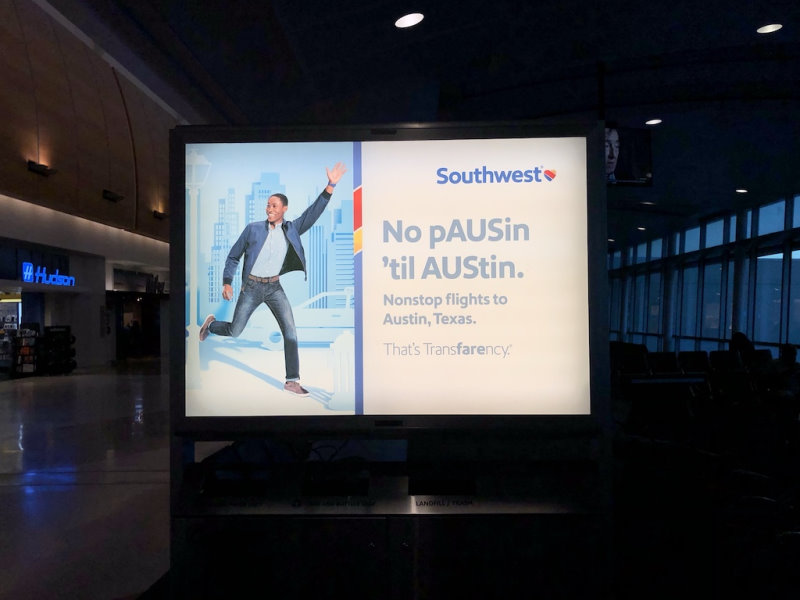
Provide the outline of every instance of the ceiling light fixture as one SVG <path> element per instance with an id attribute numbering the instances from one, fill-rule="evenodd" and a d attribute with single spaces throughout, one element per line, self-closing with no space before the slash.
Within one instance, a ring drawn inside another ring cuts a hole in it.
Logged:
<path id="1" fill-rule="evenodd" d="M 652 119 L 651 119 L 645 122 L 646 125 L 656 125 L 662 123 L 662 119 L 656 118 Z"/>
<path id="2" fill-rule="evenodd" d="M 642 201 L 641 200 L 640 205 L 645 206 L 655 206 L 656 204 L 655 202 L 651 201 Z"/>
<path id="3" fill-rule="evenodd" d="M 736 189 L 735 192 L 740 194 L 744 194 L 748 193 L 748 190 L 743 188 L 738 188 L 740 189 Z"/>
<path id="4" fill-rule="evenodd" d="M 410 13 L 400 18 L 395 21 L 395 26 L 398 28 L 408 28 L 418 24 L 424 19 L 424 15 L 420 13 Z"/>
<path id="5" fill-rule="evenodd" d="M 646 228 L 641 226 L 640 226 L 636 228 L 638 229 L 636 230 L 641 231 L 646 231 Z"/>
<path id="6" fill-rule="evenodd" d="M 762 34 L 766 34 L 776 32 L 784 27 L 780 24 L 768 24 L 757 29 L 757 33 Z"/>
<path id="7" fill-rule="evenodd" d="M 615 239 L 613 238 L 608 238 L 608 242 L 613 243 L 615 242 Z"/>

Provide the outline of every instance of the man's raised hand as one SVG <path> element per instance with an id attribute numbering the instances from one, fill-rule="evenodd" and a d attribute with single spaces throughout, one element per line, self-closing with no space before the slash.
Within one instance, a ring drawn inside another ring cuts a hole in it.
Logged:
<path id="1" fill-rule="evenodd" d="M 331 169 L 326 167 L 326 171 L 329 183 L 330 184 L 337 184 L 346 171 L 347 170 L 344 164 L 339 162 Z"/>

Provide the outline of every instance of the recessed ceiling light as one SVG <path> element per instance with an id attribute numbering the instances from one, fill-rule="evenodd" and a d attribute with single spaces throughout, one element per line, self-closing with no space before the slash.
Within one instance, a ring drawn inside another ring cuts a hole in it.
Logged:
<path id="1" fill-rule="evenodd" d="M 758 34 L 766 34 L 775 32 L 779 30 L 783 27 L 781 24 L 768 24 L 757 29 Z"/>
<path id="2" fill-rule="evenodd" d="M 743 188 L 735 189 L 736 193 L 743 194 L 748 193 L 748 190 Z"/>
<path id="3" fill-rule="evenodd" d="M 651 119 L 645 122 L 646 125 L 656 125 L 662 123 L 662 120 L 658 118 L 654 118 L 656 119 Z"/>
<path id="4" fill-rule="evenodd" d="M 399 18 L 395 23 L 396 28 L 406 28 L 411 27 L 417 24 L 423 20 L 424 15 L 420 13 L 411 13 Z"/>
<path id="5" fill-rule="evenodd" d="M 655 206 L 656 204 L 655 202 L 651 201 L 642 201 L 641 200 L 640 205 L 647 206 Z"/>
<path id="6" fill-rule="evenodd" d="M 637 227 L 637 230 L 641 231 L 645 231 L 646 229 L 645 227 L 639 226 L 641 227 Z"/>
<path id="7" fill-rule="evenodd" d="M 615 239 L 613 238 L 608 238 L 608 242 L 613 243 L 615 242 Z"/>

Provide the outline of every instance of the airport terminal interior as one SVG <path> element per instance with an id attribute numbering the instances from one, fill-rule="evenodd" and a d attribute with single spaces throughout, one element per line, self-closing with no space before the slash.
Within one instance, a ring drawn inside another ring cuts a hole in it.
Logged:
<path id="1" fill-rule="evenodd" d="M 0 283 L 0 599 L 110 599 L 285 597 L 346 598 L 796 598 L 800 592 L 800 243 L 800 4 L 778 0 L 638 3 L 613 0 L 594 6 L 583 2 L 369 1 L 0 0 Z M 440 503 L 475 492 L 457 471 L 476 461 L 483 483 L 494 463 L 476 459 L 471 440 L 452 435 L 399 439 L 266 439 L 197 437 L 189 448 L 171 432 L 174 329 L 169 308 L 184 291 L 170 274 L 170 131 L 181 126 L 330 128 L 368 124 L 385 133 L 395 123 L 502 123 L 581 125 L 604 132 L 601 220 L 590 223 L 604 239 L 602 293 L 591 299 L 608 320 L 592 330 L 603 339 L 599 429 L 560 437 L 547 430 L 484 441 L 477 454 L 501 453 L 508 486 L 539 494 L 545 508 L 430 516 L 427 520 L 344 512 L 338 519 L 236 519 L 205 526 L 197 515 L 176 519 L 185 484 L 200 471 L 220 514 L 234 513 L 264 487 L 261 466 L 344 465 L 344 496 L 358 498 L 359 459 L 392 466 L 431 446 L 453 453 L 454 463 L 426 464 L 415 481 Z M 398 18 L 417 11 L 422 18 L 409 27 Z"/>

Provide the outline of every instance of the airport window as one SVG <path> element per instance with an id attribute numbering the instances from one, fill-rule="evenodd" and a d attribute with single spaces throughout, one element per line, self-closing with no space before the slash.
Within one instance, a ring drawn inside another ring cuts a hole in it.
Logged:
<path id="1" fill-rule="evenodd" d="M 800 227 L 800 195 L 795 195 L 793 201 L 793 216 L 792 227 L 796 228 Z"/>
<path id="2" fill-rule="evenodd" d="M 640 264 L 647 261 L 647 243 L 642 243 L 637 245 L 636 252 L 636 264 Z"/>
<path id="3" fill-rule="evenodd" d="M 759 236 L 784 230 L 785 202 L 782 200 L 766 205 L 760 206 L 758 216 L 758 234 Z"/>
<path id="4" fill-rule="evenodd" d="M 672 336 L 678 331 L 677 326 L 679 322 L 680 313 L 679 306 L 679 277 L 675 275 L 671 278 L 670 291 L 670 296 L 672 300 L 669 307 L 665 307 L 665 310 L 669 310 L 671 314 L 671 330 L 668 332 L 664 332 Z M 668 345 L 668 349 L 674 349 L 674 346 Z"/>
<path id="5" fill-rule="evenodd" d="M 758 347 L 769 348 L 776 356 L 779 343 L 791 342 L 800 345 L 800 228 L 800 194 L 787 201 L 774 202 L 710 221 L 699 227 L 690 227 L 647 242 L 626 247 L 616 258 L 610 257 L 611 264 L 617 264 L 620 271 L 611 290 L 610 329 L 614 339 L 644 344 L 651 350 L 711 350 L 723 348 L 734 331 L 743 331 Z M 710 253 L 697 253 L 701 248 L 718 249 Z M 752 237 L 770 234 L 754 243 Z M 737 239 L 737 226 L 741 227 L 742 238 Z"/>
<path id="6" fill-rule="evenodd" d="M 635 299 L 632 330 L 638 332 L 645 332 L 645 321 L 647 306 L 645 300 L 646 287 L 645 284 L 645 275 L 638 275 L 635 280 Z"/>
<path id="7" fill-rule="evenodd" d="M 742 265 L 742 275 L 738 282 L 738 293 L 737 295 L 739 299 L 737 321 L 740 325 L 737 329 L 744 331 L 748 329 L 750 302 L 750 283 L 749 272 L 750 262 L 749 258 L 744 258 Z"/>
<path id="8" fill-rule="evenodd" d="M 722 245 L 723 241 L 724 221 L 725 220 L 721 219 L 708 223 L 706 227 L 705 248 L 709 248 Z"/>
<path id="9" fill-rule="evenodd" d="M 758 257 L 756 265 L 756 279 L 754 325 L 753 335 L 754 341 L 776 343 L 780 341 L 781 303 L 781 295 L 783 256 L 782 252 Z"/>
<path id="10" fill-rule="evenodd" d="M 650 260 L 657 260 L 662 258 L 662 238 L 658 238 L 650 241 Z"/>
<path id="11" fill-rule="evenodd" d="M 661 272 L 652 272 L 649 277 L 649 282 L 647 324 L 647 332 L 650 334 L 659 334 L 661 329 L 661 308 L 662 304 L 661 289 Z"/>
<path id="12" fill-rule="evenodd" d="M 684 252 L 689 253 L 698 250 L 700 246 L 700 227 L 696 227 L 686 230 L 684 234 Z"/>
<path id="13" fill-rule="evenodd" d="M 788 342 L 796 345 L 800 344 L 800 250 L 794 250 L 791 254 L 790 285 L 789 304 L 789 315 Z M 797 203 L 794 210 L 797 211 Z"/>
<path id="14" fill-rule="evenodd" d="M 621 315 L 621 294 L 622 280 L 619 278 L 615 278 L 611 280 L 610 290 L 609 315 L 610 331 L 619 333 L 618 332 L 620 328 L 619 323 L 619 315 Z"/>
<path id="15" fill-rule="evenodd" d="M 726 330 L 724 335 L 725 339 L 730 339 L 733 331 L 733 307 L 734 285 L 734 280 L 735 266 L 733 261 L 729 261 L 727 271 L 727 288 L 725 298 L 725 304 L 726 308 L 725 313 L 726 319 L 725 326 Z"/>
<path id="16" fill-rule="evenodd" d="M 709 352 L 719 350 L 720 346 L 719 342 L 712 340 L 700 340 L 699 350 Z"/>
<path id="17" fill-rule="evenodd" d="M 702 300 L 702 319 L 701 336 L 719 338 L 721 334 L 720 326 L 721 320 L 722 298 L 722 265 L 718 263 L 705 264 L 704 270 Z"/>
<path id="18" fill-rule="evenodd" d="M 680 331 L 682 338 L 693 337 L 696 335 L 697 312 L 697 300 L 698 270 L 698 266 L 691 266 L 683 269 L 681 297 Z M 693 341 L 690 347 L 682 347 L 679 349 L 693 349 Z M 682 342 L 681 346 L 685 346 Z"/>
<path id="19" fill-rule="evenodd" d="M 634 331 L 631 320 L 633 312 L 634 282 L 634 278 L 631 276 L 627 276 L 624 281 L 622 301 L 623 302 L 622 311 L 620 318 L 620 323 L 625 333 Z"/>

